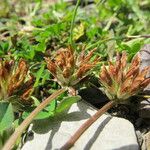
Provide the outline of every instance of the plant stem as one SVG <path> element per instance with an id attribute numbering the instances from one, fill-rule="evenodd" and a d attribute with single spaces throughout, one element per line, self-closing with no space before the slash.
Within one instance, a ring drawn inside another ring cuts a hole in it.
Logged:
<path id="1" fill-rule="evenodd" d="M 119 40 L 128 39 L 132 39 L 145 38 L 147 39 L 150 38 L 150 35 L 138 35 L 132 36 L 128 35 L 128 36 L 119 37 L 109 38 L 105 38 L 107 39 L 100 40 L 86 47 L 86 50 L 88 50 L 92 48 L 96 47 L 101 44 L 112 40 Z"/>
<path id="2" fill-rule="evenodd" d="M 103 40 L 100 40 L 94 43 L 89 46 L 86 47 L 86 50 L 88 50 L 92 48 L 96 47 L 96 46 L 108 41 L 112 40 L 121 39 L 119 38 L 107 38 Z"/>
<path id="3" fill-rule="evenodd" d="M 81 126 L 75 133 L 60 149 L 61 150 L 69 150 L 79 138 L 95 121 L 101 116 L 109 109 L 113 107 L 115 104 L 115 102 L 113 101 L 111 101 L 106 104 L 100 109 L 91 117 L 83 124 Z"/>
<path id="4" fill-rule="evenodd" d="M 150 95 L 146 95 L 142 97 L 145 98 L 149 99 L 150 97 Z"/>
<path id="5" fill-rule="evenodd" d="M 77 1 L 74 11 L 71 23 L 70 34 L 70 39 L 71 45 L 74 49 L 73 35 L 73 30 L 75 21 L 76 13 L 77 15 L 77 10 L 79 6 L 80 2 L 80 0 L 77 0 Z"/>
<path id="6" fill-rule="evenodd" d="M 150 95 L 137 95 L 137 97 L 139 97 L 146 98 L 146 99 L 150 98 Z"/>
<path id="7" fill-rule="evenodd" d="M 8 140 L 4 146 L 2 150 L 11 150 L 15 144 L 16 140 L 20 137 L 22 133 L 32 121 L 40 111 L 46 107 L 52 100 L 67 90 L 64 88 L 61 89 L 55 92 L 45 100 L 39 104 L 40 105 L 36 107 L 26 119 L 22 122 L 20 126 L 15 129 L 15 131 Z"/>
<path id="8" fill-rule="evenodd" d="M 130 39 L 141 38 L 150 38 L 150 35 L 130 35 L 132 36 L 128 35 L 127 34 L 126 38 L 132 38 Z"/>

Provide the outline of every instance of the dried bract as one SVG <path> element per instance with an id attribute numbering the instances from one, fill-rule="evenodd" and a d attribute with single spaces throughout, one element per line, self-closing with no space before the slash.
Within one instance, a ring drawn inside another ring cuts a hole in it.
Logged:
<path id="1" fill-rule="evenodd" d="M 102 69 L 99 76 L 100 81 L 104 88 L 104 90 L 107 96 L 112 100 L 116 100 L 120 101 L 125 100 L 134 95 L 135 95 L 144 89 L 150 82 L 150 78 L 146 78 L 146 76 L 150 68 L 150 67 L 146 67 L 142 70 L 140 70 L 140 57 L 137 55 L 134 57 L 130 64 L 127 63 L 127 56 L 126 52 L 123 52 L 122 55 L 117 54 L 116 60 L 113 64 L 113 62 L 109 62 L 109 64 L 107 67 L 104 65 L 103 64 Z"/>
<path id="2" fill-rule="evenodd" d="M 45 58 L 45 59 L 47 63 L 47 67 L 52 74 L 56 79 L 58 83 L 62 86 L 72 86 L 79 82 L 82 79 L 87 76 L 92 68 L 98 63 L 99 59 L 98 57 L 96 58 L 94 59 L 96 60 L 91 61 L 93 54 L 96 49 L 94 49 L 91 51 L 86 55 L 85 56 L 84 48 L 82 51 L 80 55 L 74 52 L 74 50 L 70 47 L 66 48 L 63 48 L 59 49 L 53 59 L 47 58 Z"/>

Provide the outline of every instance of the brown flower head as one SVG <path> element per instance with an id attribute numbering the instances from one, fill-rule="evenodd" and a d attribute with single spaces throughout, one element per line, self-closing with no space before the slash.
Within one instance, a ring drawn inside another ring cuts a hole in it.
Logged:
<path id="1" fill-rule="evenodd" d="M 97 56 L 92 62 L 91 60 L 91 56 L 92 58 L 94 51 L 97 49 L 94 49 L 91 51 L 86 55 L 84 49 L 82 51 L 80 55 L 74 52 L 74 50 L 70 47 L 66 48 L 63 48 L 59 49 L 53 59 L 47 58 L 45 58 L 45 59 L 47 63 L 47 67 L 52 74 L 56 79 L 58 83 L 62 86 L 72 86 L 79 82 L 82 79 L 89 74 L 89 71 L 96 65 L 99 60 L 99 59 Z"/>
<path id="2" fill-rule="evenodd" d="M 113 64 L 113 62 L 109 62 L 109 64 L 107 68 L 104 64 L 102 67 L 102 69 L 99 76 L 101 84 L 103 85 L 106 95 L 112 100 L 117 100 L 119 101 L 128 99 L 131 96 L 135 95 L 146 87 L 150 82 L 150 78 L 146 78 L 146 76 L 150 68 L 150 67 L 146 67 L 142 70 L 140 70 L 140 57 L 137 55 L 134 57 L 130 64 L 127 63 L 127 56 L 126 52 L 123 52 L 122 55 L 117 54 L 116 60 Z"/>
<path id="3" fill-rule="evenodd" d="M 29 76 L 28 73 L 28 68 L 26 63 L 22 58 L 19 62 L 18 65 L 13 61 L 15 60 L 2 60 L 1 58 L 0 63 L 0 100 L 10 100 L 8 99 L 15 95 L 21 98 L 19 98 L 22 104 L 28 104 L 32 101 L 29 101 L 29 97 L 31 93 L 33 90 L 33 77 Z"/>

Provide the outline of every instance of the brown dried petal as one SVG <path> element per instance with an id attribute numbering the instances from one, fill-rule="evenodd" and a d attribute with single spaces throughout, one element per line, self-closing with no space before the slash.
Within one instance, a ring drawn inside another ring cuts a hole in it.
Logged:
<path id="1" fill-rule="evenodd" d="M 33 91 L 33 87 L 32 86 L 30 87 L 22 94 L 21 98 L 24 100 L 28 100 L 30 96 Z"/>
<path id="2" fill-rule="evenodd" d="M 146 76 L 150 69 L 149 65 L 148 67 L 146 67 L 141 71 L 141 75 L 142 77 L 146 77 Z"/>
<path id="3" fill-rule="evenodd" d="M 52 74 L 55 75 L 56 73 L 56 68 L 57 68 L 55 64 L 55 63 L 52 62 L 49 58 L 45 58 L 45 59 L 47 63 L 47 67 Z"/>
<path id="4" fill-rule="evenodd" d="M 23 60 L 20 61 L 18 66 L 20 67 L 17 68 L 17 72 L 16 70 L 17 74 L 19 71 L 19 78 L 17 79 L 16 77 L 18 77 L 18 74 L 14 75 L 14 79 L 15 78 L 17 82 L 18 79 L 18 82 L 16 84 L 16 86 L 20 86 L 20 85 L 24 80 L 27 74 L 28 68 L 26 62 Z M 12 78 L 13 78 L 13 77 L 12 76 Z"/>
<path id="5" fill-rule="evenodd" d="M 130 89 L 130 93 L 132 93 L 138 91 L 140 87 L 141 80 L 135 80 L 137 81 L 134 80 Z"/>
<path id="6" fill-rule="evenodd" d="M 64 78 L 69 78 L 70 74 L 70 69 L 66 67 L 63 71 L 63 74 Z"/>
<path id="7" fill-rule="evenodd" d="M 121 93 L 123 93 L 128 92 L 132 85 L 133 81 L 133 76 L 125 80 L 121 86 L 121 90 L 120 88 Z"/>
<path id="8" fill-rule="evenodd" d="M 11 78 L 11 82 L 8 86 L 8 94 L 9 96 L 12 95 L 12 94 L 15 90 L 21 86 L 24 81 L 27 74 L 28 69 L 27 66 L 26 62 L 24 60 L 20 60 L 18 66 L 17 70 L 16 68 L 16 72 Z"/>
<path id="9" fill-rule="evenodd" d="M 11 69 L 11 66 L 9 66 L 9 62 L 7 61 L 3 62 L 1 59 L 0 66 L 0 76 L 2 79 L 7 80 L 9 73 Z"/>
<path id="10" fill-rule="evenodd" d="M 127 62 L 127 56 L 126 52 L 123 52 L 122 55 L 121 59 L 121 63 L 123 70 L 126 66 Z"/>
<path id="11" fill-rule="evenodd" d="M 31 74 L 30 76 L 30 79 L 24 83 L 24 84 L 22 88 L 22 90 L 26 89 L 31 86 L 32 86 L 34 82 L 34 78 Z"/>
<path id="12" fill-rule="evenodd" d="M 112 80 L 105 66 L 103 64 L 103 67 L 101 71 L 100 75 L 101 81 L 102 79 L 104 83 L 105 81 L 110 87 L 112 83 Z"/>
<path id="13" fill-rule="evenodd" d="M 116 81 L 118 82 L 118 84 L 123 82 L 123 71 L 121 67 L 119 71 L 118 72 L 118 73 L 116 77 Z"/>
<path id="14" fill-rule="evenodd" d="M 131 88 L 131 93 L 136 92 L 136 90 L 139 90 L 142 86 L 141 84 L 143 83 L 143 86 L 146 85 L 146 83 L 148 83 L 148 81 L 146 82 L 143 82 L 148 71 L 149 69 L 149 67 L 145 67 L 139 75 L 134 79 L 133 84 Z"/>
<path id="15" fill-rule="evenodd" d="M 139 74 L 139 67 L 137 66 L 138 67 L 131 68 L 129 69 L 125 76 L 125 79 L 129 78 L 131 76 L 136 76 L 137 74 L 138 72 Z"/>
<path id="16" fill-rule="evenodd" d="M 147 74 L 148 70 L 149 72 L 149 67 L 145 67 L 141 72 L 140 71 L 136 77 L 135 76 L 134 82 L 138 81 L 142 82 L 145 78 Z"/>
<path id="17" fill-rule="evenodd" d="M 83 62 L 83 61 L 85 58 L 85 47 L 83 47 L 81 52 L 79 56 L 79 61 Z"/>
<path id="18" fill-rule="evenodd" d="M 140 85 L 142 89 L 143 88 L 147 87 L 150 83 L 150 78 L 145 79 Z"/>
<path id="19" fill-rule="evenodd" d="M 116 78 L 121 67 L 121 58 L 119 54 L 120 53 L 117 53 L 116 60 L 115 70 L 116 72 Z"/>
<path id="20" fill-rule="evenodd" d="M 69 66 L 74 66 L 75 64 L 74 56 L 70 56 L 70 58 L 68 58 L 68 63 L 66 63 L 71 65 Z"/>
<path id="21" fill-rule="evenodd" d="M 66 64 L 65 54 L 62 52 L 60 54 L 55 57 L 55 64 L 61 68 L 62 69 Z"/>
<path id="22" fill-rule="evenodd" d="M 91 64 L 84 64 L 86 65 L 82 65 L 77 71 L 77 77 L 80 78 L 81 78 L 95 65 Z"/>
<path id="23" fill-rule="evenodd" d="M 12 60 L 10 61 L 6 61 L 4 65 L 4 67 L 7 71 L 8 73 L 12 70 L 14 63 L 14 61 Z"/>
<path id="24" fill-rule="evenodd" d="M 141 59 L 140 59 L 139 55 L 137 55 L 132 59 L 131 63 L 131 67 L 135 67 L 140 65 L 140 63 Z"/>
<path id="25" fill-rule="evenodd" d="M 85 55 L 84 61 L 83 59 L 82 63 L 86 63 L 90 61 L 90 60 L 93 55 L 93 54 L 96 50 L 96 48 L 94 48 L 94 49 L 90 51 L 87 55 L 86 57 Z"/>
<path id="26" fill-rule="evenodd" d="M 109 72 L 110 76 L 114 78 L 114 77 L 116 74 L 116 70 L 115 66 L 111 63 L 113 62 L 109 62 Z"/>

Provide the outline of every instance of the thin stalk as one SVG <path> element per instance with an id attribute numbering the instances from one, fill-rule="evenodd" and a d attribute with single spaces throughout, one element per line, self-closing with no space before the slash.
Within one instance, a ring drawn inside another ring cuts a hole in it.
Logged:
<path id="1" fill-rule="evenodd" d="M 150 97 L 150 95 L 146 95 L 142 97 L 145 98 L 149 99 Z"/>
<path id="2" fill-rule="evenodd" d="M 26 119 L 22 122 L 20 126 L 15 129 L 15 131 L 8 140 L 4 146 L 2 150 L 11 150 L 15 144 L 17 139 L 20 137 L 23 132 L 32 121 L 40 111 L 46 107 L 51 101 L 61 94 L 67 90 L 64 88 L 62 89 L 61 89 L 55 92 L 45 100 L 39 104 L 40 105 L 36 107 Z"/>
<path id="3" fill-rule="evenodd" d="M 111 40 L 122 39 L 120 38 L 107 38 L 103 40 L 100 40 L 94 43 L 87 47 L 86 46 L 86 50 L 88 50 L 92 48 L 97 47 L 97 45 L 99 45 L 105 42 L 107 42 Z"/>
<path id="4" fill-rule="evenodd" d="M 71 46 L 74 47 L 73 36 L 73 30 L 75 21 L 76 13 L 77 15 L 77 10 L 79 6 L 80 2 L 80 0 L 77 0 L 77 1 L 74 11 L 71 23 L 70 34 L 70 38 Z"/>
<path id="5" fill-rule="evenodd" d="M 113 107 L 115 104 L 115 102 L 113 101 L 111 101 L 109 102 L 100 109 L 90 118 L 83 124 L 81 126 L 75 133 L 60 149 L 61 150 L 69 150 L 79 138 L 95 121 L 101 116 L 109 109 Z"/>
<path id="6" fill-rule="evenodd" d="M 92 48 L 96 47 L 101 44 L 112 40 L 117 40 L 130 39 L 134 39 L 138 38 L 136 39 L 141 38 L 146 38 L 146 39 L 150 38 L 150 35 L 140 35 L 132 36 L 128 35 L 128 36 L 117 37 L 113 38 L 107 38 L 103 40 L 100 40 L 86 47 L 86 50 L 88 50 Z"/>
<path id="7" fill-rule="evenodd" d="M 111 25 L 117 14 L 118 13 L 114 13 L 113 15 L 109 20 L 104 29 L 104 31 L 108 31 Z"/>
<path id="8" fill-rule="evenodd" d="M 146 98 L 146 99 L 150 98 L 150 95 L 137 95 L 137 97 L 139 97 Z"/>
<path id="9" fill-rule="evenodd" d="M 150 38 L 150 35 L 127 35 L 126 38 L 134 39 L 137 38 Z"/>

